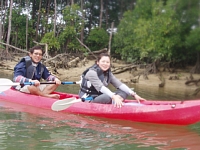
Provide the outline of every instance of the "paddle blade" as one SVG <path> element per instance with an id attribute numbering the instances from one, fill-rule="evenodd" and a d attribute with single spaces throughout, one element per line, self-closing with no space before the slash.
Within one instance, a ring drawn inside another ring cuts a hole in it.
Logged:
<path id="1" fill-rule="evenodd" d="M 9 79 L 4 78 L 0 78 L 0 89 L 1 93 L 3 91 L 5 91 L 9 89 L 13 86 L 16 86 L 21 84 L 19 83 L 14 83 Z"/>
<path id="2" fill-rule="evenodd" d="M 74 98 L 69 98 L 61 100 L 56 101 L 52 104 L 51 109 L 54 111 L 59 111 L 64 110 L 71 106 L 71 105 L 75 103 L 83 101 L 81 99 L 77 99 L 73 97 Z"/>

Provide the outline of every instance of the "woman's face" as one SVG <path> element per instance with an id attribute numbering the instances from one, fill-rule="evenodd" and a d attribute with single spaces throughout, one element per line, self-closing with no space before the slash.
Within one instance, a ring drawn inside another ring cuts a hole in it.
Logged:
<path id="1" fill-rule="evenodd" d="M 99 65 L 99 66 L 103 71 L 107 71 L 110 67 L 110 58 L 107 56 L 103 56 L 98 62 L 97 60 L 97 65 Z"/>

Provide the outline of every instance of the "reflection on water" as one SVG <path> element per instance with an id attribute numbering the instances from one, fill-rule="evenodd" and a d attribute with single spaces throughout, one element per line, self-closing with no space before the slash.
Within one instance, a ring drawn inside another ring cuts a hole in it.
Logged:
<path id="1" fill-rule="evenodd" d="M 191 126 L 180 126 L 162 125 L 142 123 L 105 119 L 69 114 L 58 112 L 58 113 L 47 110 L 44 110 L 32 107 L 28 107 L 21 105 L 6 102 L 4 107 L 0 107 L 0 113 L 2 114 L 0 117 L 0 149 L 8 149 L 23 150 L 31 149 L 36 150 L 53 149 L 57 150 L 91 149 L 98 150 L 104 149 L 113 150 L 117 149 L 121 150 L 144 149 L 148 149 L 152 150 L 157 149 L 186 149 L 197 150 L 200 146 L 199 142 L 200 140 L 200 124 L 196 124 Z"/>
<path id="2" fill-rule="evenodd" d="M 123 150 L 137 150 L 142 149 L 146 150 L 163 149 L 163 150 L 170 149 L 185 149 L 196 150 L 200 148 L 200 123 L 189 126 L 179 126 L 161 125 L 142 123 L 138 123 L 126 121 L 121 121 L 91 117 L 69 114 L 65 114 L 60 112 L 56 113 L 49 110 L 44 110 L 11 103 L 7 102 L 8 103 L 2 102 L 6 105 L 0 105 L 0 150 L 8 150 L 12 149 L 19 150 L 45 150 L 49 149 L 56 150 L 72 150 L 76 149 L 107 150 L 114 150 L 118 149 Z M 135 85 L 134 87 L 138 94 L 143 96 L 144 98 L 149 99 L 172 100 L 196 99 L 199 97 L 188 97 L 188 90 L 182 91 L 179 89 L 168 90 L 163 88 Z M 80 85 L 61 85 L 58 90 L 60 91 L 72 93 L 77 93 Z M 1 78 L 13 78 L 9 76 L 1 73 Z"/>

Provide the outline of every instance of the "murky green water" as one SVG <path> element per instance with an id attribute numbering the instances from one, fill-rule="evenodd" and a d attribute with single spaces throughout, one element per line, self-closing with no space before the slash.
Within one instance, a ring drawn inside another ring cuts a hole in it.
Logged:
<path id="1" fill-rule="evenodd" d="M 188 126 L 177 126 L 161 125 L 142 123 L 138 123 L 126 121 L 119 121 L 92 117 L 60 113 L 62 112 L 56 113 L 49 110 L 45 110 L 11 103 L 7 103 L 4 107 L 0 106 L 0 150 L 74 150 L 79 149 L 102 150 L 151 150 L 160 149 L 167 150 L 165 149 L 182 150 L 196 150 L 200 148 L 200 123 Z M 188 90 L 184 92 L 178 89 L 170 91 L 166 89 L 160 89 L 152 87 L 147 87 L 135 86 L 135 91 L 147 99 L 158 99 L 167 100 L 172 99 L 176 100 L 181 99 L 181 100 L 188 99 L 198 99 L 198 97 L 188 97 Z M 78 91 L 78 85 L 61 85 L 59 91 L 75 93 Z M 0 73 L 0 78 L 6 77 L 7 78 L 12 78 L 7 75 Z"/>

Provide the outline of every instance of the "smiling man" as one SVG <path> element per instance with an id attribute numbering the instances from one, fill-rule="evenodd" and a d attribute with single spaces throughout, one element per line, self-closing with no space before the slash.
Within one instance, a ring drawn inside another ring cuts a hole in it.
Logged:
<path id="1" fill-rule="evenodd" d="M 57 94 L 51 94 L 52 92 L 56 90 L 56 89 L 61 83 L 61 81 L 57 78 L 55 76 L 51 75 L 47 68 L 41 63 L 41 61 L 44 52 L 41 46 L 33 46 L 29 51 L 29 56 L 27 56 L 21 59 L 19 63 L 14 67 L 14 76 L 13 81 L 16 82 L 24 83 L 25 82 L 34 82 L 34 86 L 27 85 L 20 87 L 22 86 L 18 86 L 14 88 L 18 90 L 20 90 L 19 91 L 36 95 L 53 98 L 58 99 L 59 99 L 59 95 Z M 46 81 L 55 82 L 55 84 L 46 85 L 44 84 L 40 85 L 40 81 L 41 79 L 45 79 Z"/>

